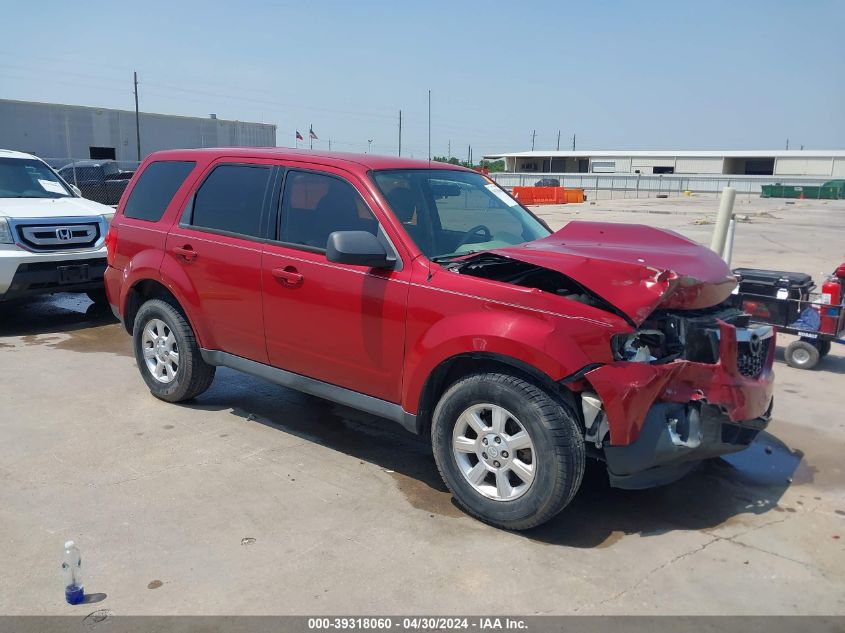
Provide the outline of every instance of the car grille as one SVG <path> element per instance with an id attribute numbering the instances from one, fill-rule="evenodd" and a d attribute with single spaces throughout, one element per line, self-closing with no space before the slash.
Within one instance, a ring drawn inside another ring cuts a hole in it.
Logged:
<path id="1" fill-rule="evenodd" d="M 756 378 L 761 374 L 767 360 L 769 349 L 772 339 L 770 338 L 756 340 L 756 345 L 749 342 L 739 342 L 737 348 L 737 366 L 740 373 L 744 376 L 750 378 Z"/>
<path id="2" fill-rule="evenodd" d="M 17 227 L 21 243 L 32 250 L 45 251 L 70 250 L 93 247 L 100 238 L 100 228 L 97 222 L 91 223 L 46 224 L 32 225 L 22 224 Z"/>

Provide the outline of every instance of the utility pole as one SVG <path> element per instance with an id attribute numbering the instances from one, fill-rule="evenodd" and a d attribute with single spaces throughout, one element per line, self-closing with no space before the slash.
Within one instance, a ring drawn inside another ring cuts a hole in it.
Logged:
<path id="1" fill-rule="evenodd" d="M 535 144 L 536 130 L 533 130 L 532 135 L 532 141 L 531 150 L 533 151 L 535 147 Z"/>
<path id="2" fill-rule="evenodd" d="M 398 144 L 398 156 L 402 157 L 401 156 L 402 142 L 402 112 L 400 108 L 399 113 L 399 121 Z"/>
<path id="3" fill-rule="evenodd" d="M 572 142 L 572 150 L 575 151 L 576 147 L 576 137 L 575 133 L 573 133 Z"/>
<path id="4" fill-rule="evenodd" d="M 328 150 L 331 151 L 331 139 L 328 139 Z"/>
<path id="5" fill-rule="evenodd" d="M 135 114 L 136 132 L 137 160 L 139 163 L 141 160 L 140 133 L 139 116 L 138 82 L 137 72 L 133 70 L 134 88 Z"/>
<path id="6" fill-rule="evenodd" d="M 786 142 L 786 148 L 784 149 L 789 150 L 789 140 L 787 137 Z"/>
<path id="7" fill-rule="evenodd" d="M 431 91 L 429 88 L 428 93 L 428 161 L 431 162 Z"/>
<path id="8" fill-rule="evenodd" d="M 467 162 L 467 166 L 468 168 L 471 164 L 471 146 L 468 146 Z"/>
<path id="9" fill-rule="evenodd" d="M 369 154 L 371 150 L 371 145 L 373 141 L 373 139 L 368 139 L 368 149 L 367 153 Z"/>
<path id="10" fill-rule="evenodd" d="M 451 142 L 449 138 L 447 146 L 447 162 L 451 157 Z"/>
<path id="11" fill-rule="evenodd" d="M 557 137 L 557 149 L 559 152 L 560 148 L 560 142 L 561 136 L 561 132 L 559 129 Z"/>

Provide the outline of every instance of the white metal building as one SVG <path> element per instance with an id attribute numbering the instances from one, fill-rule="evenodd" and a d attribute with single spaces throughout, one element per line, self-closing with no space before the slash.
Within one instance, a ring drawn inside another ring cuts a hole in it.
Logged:
<path id="1" fill-rule="evenodd" d="M 0 99 L 0 148 L 23 151 L 47 159 L 63 157 L 105 159 L 124 161 L 137 161 L 136 124 L 134 111 Z M 208 118 L 176 116 L 141 112 L 139 118 L 142 159 L 151 152 L 165 149 L 234 146 L 276 146 L 276 125 L 218 119 L 213 114 Z"/>
<path id="2" fill-rule="evenodd" d="M 531 151 L 485 155 L 484 159 L 495 160 L 505 159 L 505 171 L 511 173 L 644 174 L 673 174 L 767 176 L 801 176 L 845 178 L 845 150 L 782 150 L 768 151 L 758 150 L 736 151 L 636 151 L 613 150 L 607 151 L 568 150 L 564 151 Z"/>

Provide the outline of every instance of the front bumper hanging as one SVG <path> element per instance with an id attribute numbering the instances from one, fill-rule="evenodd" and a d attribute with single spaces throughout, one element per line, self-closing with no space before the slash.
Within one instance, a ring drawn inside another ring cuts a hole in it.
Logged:
<path id="1" fill-rule="evenodd" d="M 604 452 L 611 485 L 618 488 L 633 489 L 647 488 L 672 482 L 686 474 L 701 460 L 737 452 L 745 449 L 768 424 L 771 407 L 762 416 L 740 423 L 732 422 L 716 407 L 712 405 L 693 403 L 686 405 L 674 403 L 658 403 L 651 408 L 641 429 L 637 441 L 626 446 L 604 446 Z"/>
<path id="2" fill-rule="evenodd" d="M 587 439 L 603 450 L 612 486 L 626 488 L 644 488 L 671 482 L 689 472 L 700 460 L 736 452 L 746 448 L 767 425 L 772 412 L 774 337 L 771 333 L 758 367 L 751 373 L 738 356 L 738 341 L 746 332 L 723 322 L 719 328 L 719 360 L 715 363 L 680 361 L 664 364 L 654 364 L 623 361 L 604 365 L 588 372 L 583 376 L 596 392 L 582 394 Z"/>

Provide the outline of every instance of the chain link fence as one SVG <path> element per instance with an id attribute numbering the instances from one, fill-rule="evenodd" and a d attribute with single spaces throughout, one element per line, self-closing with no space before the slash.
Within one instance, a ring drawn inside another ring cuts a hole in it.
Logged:
<path id="1" fill-rule="evenodd" d="M 121 196 L 129 181 L 140 164 L 135 161 L 126 161 L 68 158 L 44 158 L 45 162 L 55 169 L 64 180 L 78 189 L 83 197 L 107 205 L 117 205 Z"/>
<path id="2" fill-rule="evenodd" d="M 575 173 L 501 173 L 489 174 L 501 187 L 508 189 L 517 186 L 535 186 L 541 181 L 541 185 L 583 189 L 591 199 L 638 198 L 681 196 L 686 192 L 719 194 L 726 186 L 734 187 L 738 194 L 757 196 L 761 194 L 763 185 L 776 184 L 800 187 L 817 187 L 829 181 L 830 177 L 735 176 L 729 175 L 675 174 L 607 174 Z"/>

